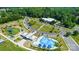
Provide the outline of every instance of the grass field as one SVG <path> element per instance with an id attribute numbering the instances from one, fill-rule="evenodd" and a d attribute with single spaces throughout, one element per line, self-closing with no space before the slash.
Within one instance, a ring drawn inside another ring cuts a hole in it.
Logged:
<path id="1" fill-rule="evenodd" d="M 49 24 L 44 26 L 39 30 L 43 32 L 54 33 L 58 33 L 60 31 L 56 29 L 51 25 Z"/>
<path id="2" fill-rule="evenodd" d="M 32 24 L 32 28 L 37 29 L 41 26 L 43 25 L 38 22 L 36 22 L 33 26 Z"/>
<path id="3" fill-rule="evenodd" d="M 0 51 L 25 51 L 26 49 L 19 47 L 7 40 L 5 41 L 4 42 L 0 44 Z"/>
<path id="4" fill-rule="evenodd" d="M 1 29 L 4 34 L 9 36 L 10 35 L 15 35 L 19 33 L 20 29 L 18 25 L 17 21 L 11 21 L 13 22 L 9 22 L 4 24 L 0 24 L 1 28 Z M 12 24 L 11 25 L 11 23 L 12 23 Z"/>
<path id="5" fill-rule="evenodd" d="M 0 39 L 5 40 L 7 39 L 5 38 L 4 37 L 0 35 Z"/>
<path id="6" fill-rule="evenodd" d="M 22 40 L 21 38 L 18 38 L 14 41 L 17 42 L 18 42 Z"/>
<path id="7" fill-rule="evenodd" d="M 23 19 L 19 19 L 17 22 L 19 23 L 19 25 L 21 28 L 22 29 L 27 32 L 29 32 L 28 28 L 25 27 L 23 23 Z"/>
<path id="8" fill-rule="evenodd" d="M 72 38 L 77 42 L 78 45 L 79 43 L 79 35 L 73 36 L 72 34 Z"/>
<path id="9" fill-rule="evenodd" d="M 59 31 L 59 30 L 54 28 L 54 26 L 49 24 L 45 24 L 39 31 L 51 33 L 53 32 L 58 33 Z M 32 19 L 29 20 L 28 23 L 32 28 L 37 30 L 38 29 L 44 24 L 42 23 L 38 20 L 32 18 Z"/>
<path id="10" fill-rule="evenodd" d="M 61 48 L 54 49 L 50 51 L 68 51 L 68 47 L 66 45 L 64 41 L 61 37 L 57 36 L 59 37 L 52 37 L 50 38 L 56 39 L 59 43 L 58 42 L 58 47 L 59 47 Z M 48 51 L 50 50 L 44 49 L 43 49 L 36 47 L 33 46 L 29 48 L 31 48 L 39 51 Z"/>
<path id="11" fill-rule="evenodd" d="M 55 39 L 59 42 L 60 50 L 63 51 L 67 51 L 68 49 L 68 48 L 65 43 L 63 39 L 59 36 L 58 36 L 53 39 Z"/>
<path id="12" fill-rule="evenodd" d="M 53 30 L 51 29 L 53 29 L 51 25 L 46 25 L 44 26 L 39 30 L 45 32 L 49 32 Z"/>
<path id="13" fill-rule="evenodd" d="M 32 28 L 37 29 L 41 26 L 42 26 L 42 22 L 41 24 L 38 20 L 32 18 L 32 20 L 31 18 L 28 22 Z"/>
<path id="14" fill-rule="evenodd" d="M 12 32 L 10 33 L 6 27 L 5 32 L 7 35 L 14 35 L 18 34 L 20 30 L 17 28 L 12 28 Z"/>

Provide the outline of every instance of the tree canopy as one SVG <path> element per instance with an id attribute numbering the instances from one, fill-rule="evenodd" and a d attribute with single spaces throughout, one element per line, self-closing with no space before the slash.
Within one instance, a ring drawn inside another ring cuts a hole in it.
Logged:
<path id="1" fill-rule="evenodd" d="M 63 25 L 68 28 L 70 28 L 76 25 L 77 24 L 79 24 L 79 8 L 77 7 L 65 7 L 67 8 L 63 7 L 29 7 L 23 8 L 21 7 L 17 8 L 19 7 L 15 8 L 0 8 L 0 18 L 0 23 L 3 23 L 11 21 L 17 20 L 21 18 L 22 18 L 22 16 L 36 17 L 37 18 L 48 17 L 55 18 L 55 19 L 60 21 L 62 25 Z M 1 9 L 2 9 L 6 9 L 3 11 Z"/>

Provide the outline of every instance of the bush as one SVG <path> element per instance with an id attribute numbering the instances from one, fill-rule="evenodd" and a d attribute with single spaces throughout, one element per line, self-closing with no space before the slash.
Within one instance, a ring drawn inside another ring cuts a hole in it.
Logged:
<path id="1" fill-rule="evenodd" d="M 76 29 L 73 33 L 74 36 L 79 34 L 79 33 Z"/>
<path id="2" fill-rule="evenodd" d="M 68 32 L 63 36 L 67 37 L 71 35 L 71 32 Z"/>

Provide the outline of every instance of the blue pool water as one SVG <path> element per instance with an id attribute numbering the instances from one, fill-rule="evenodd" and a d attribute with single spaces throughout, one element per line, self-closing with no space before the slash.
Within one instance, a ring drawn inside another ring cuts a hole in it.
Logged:
<path id="1" fill-rule="evenodd" d="M 52 41 L 54 40 L 47 38 L 49 37 L 42 36 L 42 39 L 41 37 L 40 42 L 38 46 L 42 48 L 53 48 L 55 45 L 55 41 Z"/>

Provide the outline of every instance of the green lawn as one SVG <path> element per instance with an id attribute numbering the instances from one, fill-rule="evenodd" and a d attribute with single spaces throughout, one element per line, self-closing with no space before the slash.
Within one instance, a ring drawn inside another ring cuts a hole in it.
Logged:
<path id="1" fill-rule="evenodd" d="M 77 42 L 78 45 L 79 43 L 79 35 L 73 36 L 72 34 L 72 38 Z"/>
<path id="2" fill-rule="evenodd" d="M 61 47 L 59 48 L 51 50 L 52 51 L 67 51 L 68 49 L 68 48 L 65 43 L 63 39 L 59 36 L 57 37 L 49 37 L 55 39 L 60 43 L 58 43 L 58 47 Z M 43 49 L 36 47 L 33 46 L 29 48 L 31 48 L 39 51 L 49 51 L 48 49 Z"/>
<path id="3" fill-rule="evenodd" d="M 17 28 L 12 28 L 12 32 L 9 32 L 7 27 L 6 29 L 5 27 L 4 32 L 6 35 L 14 35 L 18 34 L 20 30 Z"/>
<path id="4" fill-rule="evenodd" d="M 19 47 L 7 40 L 5 41 L 4 42 L 0 44 L 0 51 L 26 51 L 26 49 Z"/>
<path id="5" fill-rule="evenodd" d="M 32 20 L 31 18 L 28 22 L 31 26 L 32 28 L 37 29 L 41 26 L 43 25 L 37 20 L 32 18 Z"/>
<path id="6" fill-rule="evenodd" d="M 5 40 L 7 39 L 5 38 L 4 37 L 0 35 L 0 39 Z"/>
<path id="7" fill-rule="evenodd" d="M 53 39 L 55 39 L 59 42 L 60 50 L 63 51 L 67 51 L 68 49 L 68 48 L 65 43 L 63 39 L 60 37 L 58 36 Z"/>
<path id="8" fill-rule="evenodd" d="M 41 28 L 40 31 L 51 33 L 58 33 L 60 31 L 56 29 L 51 25 L 49 24 L 50 25 L 46 25 Z"/>
<path id="9" fill-rule="evenodd" d="M 45 32 L 49 32 L 53 30 L 51 29 L 53 29 L 51 25 L 46 25 L 44 26 L 39 30 Z"/>
<path id="10" fill-rule="evenodd" d="M 18 42 L 22 40 L 21 38 L 18 38 L 14 41 L 17 42 Z"/>
<path id="11" fill-rule="evenodd" d="M 53 28 L 55 27 L 49 24 L 47 24 L 43 26 L 39 31 L 51 33 L 53 32 L 58 33 L 59 31 L 60 30 Z M 37 29 L 38 29 L 43 25 L 39 20 L 35 19 L 34 20 L 33 18 L 29 20 L 28 23 L 32 28 Z"/>
<path id="12" fill-rule="evenodd" d="M 19 23 L 19 25 L 21 28 L 22 29 L 27 32 L 29 32 L 28 28 L 25 27 L 23 23 L 23 19 L 19 19 L 17 22 Z"/>
<path id="13" fill-rule="evenodd" d="M 36 22 L 33 26 L 32 24 L 32 28 L 37 29 L 41 26 L 43 25 L 38 22 Z"/>

